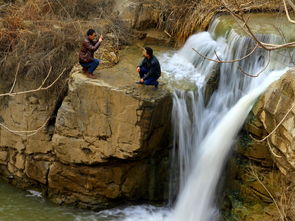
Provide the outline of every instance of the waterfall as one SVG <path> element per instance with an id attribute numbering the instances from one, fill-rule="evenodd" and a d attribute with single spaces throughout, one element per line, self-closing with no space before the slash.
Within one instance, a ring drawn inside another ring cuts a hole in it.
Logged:
<path id="1" fill-rule="evenodd" d="M 187 91 L 175 90 L 173 98 L 174 148 L 173 155 L 174 160 L 171 173 L 173 174 L 171 184 L 172 192 L 178 192 L 176 205 L 169 220 L 176 221 L 201 221 L 214 220 L 216 215 L 214 202 L 218 183 L 225 162 L 235 138 L 253 105 L 260 94 L 274 81 L 287 71 L 290 62 L 288 57 L 275 52 L 270 53 L 258 48 L 252 55 L 241 61 L 232 63 L 216 63 L 203 58 L 192 50 L 193 47 L 202 54 L 212 59 L 233 60 L 247 55 L 255 46 L 253 40 L 237 34 L 234 30 L 229 30 L 223 35 L 214 40 L 214 31 L 218 24 L 217 19 L 208 31 L 196 34 L 190 37 L 182 49 L 174 55 L 164 55 L 162 59 L 164 72 L 175 81 L 189 80 L 194 82 L 196 86 L 196 91 Z M 210 76 L 219 74 L 219 81 L 218 88 L 212 95 L 207 104 L 205 100 L 206 83 Z M 259 35 L 259 39 L 265 42 L 277 43 L 281 41 L 276 35 Z M 254 75 L 262 71 L 259 77 L 249 77 L 245 73 Z M 174 184 L 179 179 L 179 185 Z"/>
<path id="2" fill-rule="evenodd" d="M 202 32 L 191 36 L 180 51 L 173 53 L 167 53 L 159 57 L 162 64 L 162 71 L 166 74 L 168 83 L 174 91 L 172 117 L 174 128 L 174 147 L 172 155 L 173 160 L 171 169 L 170 196 L 174 205 L 167 208 L 139 207 L 123 210 L 126 217 L 123 221 L 211 221 L 218 220 L 219 212 L 215 203 L 218 194 L 217 189 L 223 168 L 236 137 L 257 98 L 262 94 L 271 83 L 280 78 L 288 69 L 291 63 L 290 58 L 295 55 L 293 50 L 289 51 L 290 55 L 284 51 L 274 51 L 270 53 L 261 49 L 257 49 L 248 57 L 238 62 L 230 63 L 216 63 L 203 58 L 191 49 L 194 48 L 203 55 L 211 59 L 219 59 L 227 61 L 245 57 L 255 46 L 255 42 L 247 37 L 237 34 L 235 30 L 229 29 L 225 30 L 221 36 L 221 29 L 219 25 L 220 20 L 216 19 L 207 32 Z M 283 40 L 275 35 L 260 35 L 256 36 L 264 42 L 279 43 Z M 215 90 L 210 97 L 206 94 L 208 81 L 213 78 L 218 80 Z M 259 77 L 249 77 L 248 74 L 253 75 L 259 74 Z M 178 89 L 174 88 L 176 84 Z"/>

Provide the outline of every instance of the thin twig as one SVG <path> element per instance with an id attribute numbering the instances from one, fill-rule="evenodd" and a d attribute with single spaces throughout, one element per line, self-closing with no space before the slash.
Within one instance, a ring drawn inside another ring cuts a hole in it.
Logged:
<path id="1" fill-rule="evenodd" d="M 221 0 L 221 1 L 223 5 L 226 9 L 233 17 L 237 22 L 237 23 L 241 28 L 243 30 L 254 40 L 255 40 L 260 47 L 266 50 L 275 50 L 283 48 L 286 48 L 295 47 L 295 42 L 291 42 L 283 44 L 271 44 L 263 42 L 259 40 L 258 39 L 249 26 L 243 16 L 240 16 L 236 14 L 225 4 L 224 0 Z M 241 21 L 243 24 L 242 26 L 240 23 Z"/>
<path id="2" fill-rule="evenodd" d="M 262 139 L 260 140 L 253 138 L 256 139 L 254 140 L 258 142 L 262 142 L 264 141 L 272 135 L 279 127 L 285 120 L 286 118 L 294 108 L 295 106 L 295 102 L 293 105 L 284 116 L 277 126 L 266 136 Z"/>
<path id="3" fill-rule="evenodd" d="M 287 0 L 290 5 L 295 12 L 295 5 L 291 0 Z"/>
<path id="4" fill-rule="evenodd" d="M 39 88 L 40 90 L 42 88 L 49 77 L 51 73 L 52 69 L 52 66 L 51 66 L 47 75 L 43 81 Z"/>
<path id="5" fill-rule="evenodd" d="M 166 33 L 171 39 L 172 37 L 173 36 L 169 33 L 168 32 L 168 31 L 164 30 L 165 35 Z"/>
<path id="6" fill-rule="evenodd" d="M 38 88 L 30 90 L 17 92 L 12 93 L 8 93 L 0 94 L 0 97 L 9 96 L 13 96 L 25 94 L 36 92 L 40 91 L 47 90 L 53 86 L 61 77 L 64 73 L 66 69 L 67 68 L 64 68 L 60 75 L 49 85 L 46 87 L 41 86 L 41 87 L 39 86 Z"/>
<path id="7" fill-rule="evenodd" d="M 18 74 L 20 66 L 20 64 L 19 62 L 17 68 L 14 81 L 12 86 L 9 92 L 10 93 L 12 93 L 16 84 Z"/>
<path id="8" fill-rule="evenodd" d="M 221 60 L 218 56 L 215 57 L 217 57 L 218 60 L 214 59 L 212 59 L 204 55 L 195 49 L 193 47 L 192 50 L 193 50 L 199 55 L 205 59 L 211 61 L 219 63 L 232 63 L 240 61 L 245 59 L 254 53 L 255 49 L 256 50 L 258 46 L 256 43 L 256 45 L 252 51 L 250 53 L 239 59 L 225 61 Z M 216 52 L 215 54 L 216 55 Z"/>
<path id="9" fill-rule="evenodd" d="M 221 62 L 221 60 L 216 51 L 215 49 L 214 52 L 214 53 L 217 59 L 217 60 Z"/>
<path id="10" fill-rule="evenodd" d="M 241 72 L 247 76 L 252 77 L 259 77 L 261 73 L 262 73 L 266 70 L 270 63 L 270 51 L 268 51 L 268 61 L 266 65 L 264 65 L 266 66 L 262 68 L 258 73 L 254 75 L 250 74 L 242 69 L 239 65 L 238 68 Z"/>
<path id="11" fill-rule="evenodd" d="M 276 29 L 283 39 L 285 43 L 287 43 L 287 39 L 285 35 L 281 29 L 279 27 L 275 26 L 273 27 Z M 293 60 L 293 56 L 290 51 L 291 50 L 287 50 L 287 51 L 289 55 L 290 60 L 295 66 L 294 58 Z M 286 55 L 285 57 L 287 57 Z"/>
<path id="12" fill-rule="evenodd" d="M 258 175 L 254 170 L 252 164 L 251 167 L 250 166 L 252 173 L 252 174 L 262 186 L 269 195 L 273 201 L 280 215 L 281 220 L 283 221 L 285 220 L 285 216 L 283 215 L 281 210 L 276 200 L 272 194 L 260 179 Z"/>
<path id="13" fill-rule="evenodd" d="M 26 137 L 32 136 L 39 132 L 42 128 L 44 128 L 50 119 L 52 117 L 48 117 L 46 121 L 38 128 L 34 130 L 13 130 L 8 127 L 2 123 L 0 123 L 0 127 L 1 127 L 14 134 L 20 136 L 28 136 Z"/>
<path id="14" fill-rule="evenodd" d="M 278 158 L 282 158 L 282 156 L 277 155 L 273 150 L 269 141 L 269 139 L 267 139 L 267 142 L 269 149 L 274 156 Z"/>
<path id="15" fill-rule="evenodd" d="M 290 22 L 294 24 L 295 24 L 295 20 L 292 20 L 290 17 L 288 8 L 285 0 L 283 0 L 284 8 L 285 8 L 285 12 L 289 22 Z"/>

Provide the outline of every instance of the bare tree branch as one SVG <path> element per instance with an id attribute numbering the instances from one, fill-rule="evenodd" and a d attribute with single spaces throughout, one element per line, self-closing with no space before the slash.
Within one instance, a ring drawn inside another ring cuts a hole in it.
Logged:
<path id="1" fill-rule="evenodd" d="M 215 53 L 216 58 L 217 56 L 217 61 L 216 59 L 212 59 L 202 54 L 194 48 L 192 48 L 197 54 L 207 60 L 219 63 L 232 63 L 237 62 L 243 60 L 252 55 L 257 48 L 258 48 L 258 44 L 256 44 L 256 45 L 252 51 L 250 53 L 239 59 L 225 61 L 221 60 L 217 54 L 216 55 L 216 50 Z"/>
<path id="2" fill-rule="evenodd" d="M 47 75 L 44 79 L 39 87 L 35 89 L 24 91 L 17 92 L 13 92 L 17 79 L 20 64 L 18 64 L 17 70 L 16 72 L 14 81 L 12 86 L 9 92 L 8 93 L 0 94 L 0 97 L 9 96 L 13 96 L 31 93 L 40 91 L 47 90 L 53 86 L 61 77 L 65 72 L 66 69 L 64 68 L 63 70 L 53 82 L 47 86 L 46 87 L 44 86 L 45 84 L 52 72 L 52 67 L 50 67 L 50 68 Z M 45 127 L 50 119 L 50 117 L 48 117 L 46 121 L 38 128 L 33 130 L 15 130 L 11 129 L 6 125 L 2 123 L 0 123 L 0 129 L 1 127 L 8 131 L 12 133 L 20 136 L 24 136 L 29 137 L 34 135 L 40 131 L 41 129 Z"/>
<path id="3" fill-rule="evenodd" d="M 0 123 L 0 127 L 1 127 L 14 134 L 20 136 L 24 136 L 29 137 L 34 135 L 40 131 L 41 129 L 45 127 L 50 119 L 50 117 L 48 117 L 46 121 L 38 128 L 33 130 L 15 130 L 11 129 L 7 126 L 2 123 Z"/>
<path id="4" fill-rule="evenodd" d="M 259 77 L 261 73 L 262 73 L 266 70 L 270 63 L 270 51 L 268 51 L 268 61 L 266 65 L 256 74 L 255 75 L 251 74 L 250 74 L 242 69 L 243 68 L 239 66 L 238 69 L 244 74 L 250 77 Z"/>
<path id="5" fill-rule="evenodd" d="M 282 119 L 274 129 L 266 136 L 262 139 L 258 140 L 260 139 L 257 139 L 253 138 L 254 140 L 258 142 L 262 142 L 269 138 L 273 133 L 274 135 L 274 133 L 285 120 L 287 117 L 295 107 L 295 102 L 293 105 L 287 112 Z"/>
<path id="6" fill-rule="evenodd" d="M 271 44 L 263 42 L 259 40 L 258 39 L 249 26 L 243 15 L 239 15 L 235 13 L 228 7 L 224 1 L 225 0 L 221 0 L 222 3 L 225 8 L 233 17 L 237 22 L 237 23 L 241 28 L 247 34 L 262 48 L 266 50 L 275 50 L 283 48 L 288 48 L 295 47 L 295 42 L 291 42 L 283 44 Z M 285 0 L 283 0 L 284 2 L 285 4 Z M 239 24 L 242 23 L 243 25 Z M 286 12 L 287 14 L 287 9 Z"/>
<path id="7" fill-rule="evenodd" d="M 291 0 L 287 0 L 290 5 L 295 12 L 295 5 Z"/>
<path id="8" fill-rule="evenodd" d="M 282 158 L 282 156 L 277 155 L 273 150 L 269 141 L 269 139 L 267 139 L 267 142 L 269 149 L 274 156 L 278 158 Z"/>
<path id="9" fill-rule="evenodd" d="M 17 68 L 14 81 L 12 86 L 9 92 L 10 93 L 12 93 L 14 89 L 16 83 L 19 70 L 20 66 L 20 64 L 19 62 Z"/>
<path id="10" fill-rule="evenodd" d="M 290 22 L 294 24 L 295 24 L 295 20 L 292 20 L 290 17 L 288 8 L 286 2 L 286 0 L 283 0 L 283 2 L 285 10 L 286 15 L 289 21 Z M 288 1 L 288 3 L 294 6 L 294 4 L 289 0 Z"/>
<path id="11" fill-rule="evenodd" d="M 11 92 L 0 94 L 0 97 L 9 96 L 13 96 L 25 94 L 36 92 L 40 91 L 47 90 L 53 86 L 61 77 L 65 72 L 66 69 L 64 68 L 63 70 L 55 80 L 49 85 L 45 87 L 44 86 L 45 83 L 51 73 L 52 68 L 50 68 L 49 72 L 46 77 L 43 81 L 41 85 L 38 88 L 30 90 L 17 92 Z"/>
<path id="12" fill-rule="evenodd" d="M 286 220 L 286 216 L 279 206 L 277 202 L 277 201 L 273 195 L 269 190 L 264 184 L 259 177 L 259 176 L 255 170 L 254 171 L 252 164 L 251 167 L 250 165 L 251 173 L 254 177 L 261 185 L 265 190 L 266 191 L 273 201 L 280 215 L 280 219 L 283 221 L 285 221 Z"/>

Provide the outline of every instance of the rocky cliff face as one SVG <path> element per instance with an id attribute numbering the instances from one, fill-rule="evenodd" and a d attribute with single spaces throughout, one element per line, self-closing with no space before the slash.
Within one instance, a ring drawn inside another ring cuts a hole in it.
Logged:
<path id="1" fill-rule="evenodd" d="M 110 207 L 127 200 L 133 201 L 148 200 L 163 201 L 168 177 L 168 149 L 170 145 L 171 103 L 170 92 L 161 86 L 159 90 L 134 84 L 138 77 L 134 70 L 141 55 L 141 48 L 135 47 L 119 59 L 119 47 L 133 40 L 143 40 L 142 44 L 158 43 L 169 44 L 170 40 L 167 35 L 155 30 L 160 15 L 159 2 L 137 0 L 119 1 L 91 0 L 85 5 L 85 1 L 78 1 L 74 4 L 70 1 L 51 5 L 51 18 L 58 18 L 59 8 L 63 8 L 61 16 L 67 11 L 67 16 L 71 17 L 71 23 L 79 22 L 81 33 L 75 34 L 73 44 L 88 28 L 93 27 L 104 34 L 106 38 L 97 55 L 102 61 L 99 67 L 98 80 L 90 80 L 84 77 L 77 68 L 73 69 L 70 77 L 60 84 L 65 88 L 58 90 L 43 91 L 11 97 L 0 97 L 0 122 L 9 128 L 0 127 L 0 178 L 23 188 L 41 188 L 45 195 L 57 203 L 75 204 L 83 207 L 100 208 Z M 32 68 L 28 59 L 27 68 L 21 69 L 14 92 L 36 88 L 36 79 L 24 79 L 30 77 L 28 69 L 34 69 L 37 77 L 43 76 L 43 71 L 38 68 L 43 65 L 36 61 L 36 68 Z M 62 50 L 65 60 L 60 59 L 58 53 L 55 60 L 48 60 L 60 68 L 71 66 L 72 58 Z M 14 77 L 5 73 L 0 84 L 0 93 L 9 91 Z M 26 25 L 33 24 L 39 17 L 28 18 L 20 13 L 21 17 Z M 4 12 L 4 2 L 20 4 L 14 7 L 21 7 L 23 1 L 0 1 Z M 63 38 L 57 38 L 70 50 L 74 51 Z M 52 27 L 57 30 L 65 28 L 58 23 Z M 22 10 L 29 14 L 27 8 L 35 0 L 28 3 Z M 46 7 L 48 1 L 41 1 L 42 7 Z M 33 51 L 25 51 L 21 52 L 26 56 Z M 73 35 L 67 32 L 61 36 Z M 3 24 L 2 16 L 0 22 L 2 28 Z M 16 60 L 13 54 L 9 57 Z M 49 35 L 51 40 L 56 38 Z M 47 44 L 40 43 L 46 48 Z M 47 17 L 40 16 L 47 21 Z M 108 48 L 107 43 L 113 46 Z M 113 50 L 115 44 L 118 48 Z"/>
<path id="2" fill-rule="evenodd" d="M 0 134 L 0 171 L 1 177 L 25 188 L 35 186 L 41 187 L 48 197 L 58 203 L 76 204 L 83 207 L 103 208 L 115 205 L 125 200 L 163 200 L 165 196 L 164 189 L 167 178 L 167 156 L 170 139 L 170 123 L 171 101 L 169 92 L 164 89 L 154 90 L 155 88 L 138 86 L 116 87 L 116 84 L 111 85 L 102 77 L 98 80 L 90 80 L 82 75 L 78 69 L 74 68 L 68 83 L 69 87 L 67 95 L 59 105 L 53 105 L 54 99 L 45 101 L 42 97 L 28 95 L 21 97 L 10 98 L 5 108 L 1 109 L 1 117 L 5 120 L 5 124 L 19 125 L 21 129 L 37 128 L 45 122 L 48 115 L 53 115 L 57 113 L 56 119 L 52 119 L 47 126 L 31 136 L 18 136 L 1 127 Z"/>
<path id="3" fill-rule="evenodd" d="M 238 141 L 235 156 L 230 163 L 231 173 L 229 177 L 233 178 L 229 183 L 231 187 L 231 191 L 235 190 L 235 194 L 230 194 L 231 207 L 233 207 L 233 214 L 241 220 L 274 220 L 283 216 L 291 220 L 295 219 L 293 206 L 293 202 L 294 176 L 294 171 L 295 125 L 295 110 L 294 106 L 295 102 L 295 69 L 289 71 L 279 80 L 271 85 L 265 93 L 260 98 L 252 110 Z M 241 202 L 245 203 L 242 206 Z"/>

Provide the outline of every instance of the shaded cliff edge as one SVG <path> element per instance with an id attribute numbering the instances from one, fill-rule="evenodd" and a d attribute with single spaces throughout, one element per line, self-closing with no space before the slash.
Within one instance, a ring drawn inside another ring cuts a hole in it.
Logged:
<path id="1" fill-rule="evenodd" d="M 294 189 L 295 185 L 294 174 L 295 169 L 294 165 L 295 143 L 295 111 L 294 107 L 282 122 L 282 119 L 295 104 L 295 71 L 293 68 L 271 85 L 263 95 L 259 99 L 250 113 L 238 140 L 233 155 L 228 164 L 228 172 L 226 178 L 227 190 L 225 196 L 225 203 L 223 204 L 226 220 L 295 220 L 294 201 Z M 266 137 L 269 137 L 263 141 L 259 141 Z"/>
<path id="2" fill-rule="evenodd" d="M 47 126 L 32 136 L 19 136 L 0 128 L 0 170 L 1 178 L 22 188 L 33 188 L 42 189 L 45 196 L 59 204 L 73 204 L 81 207 L 99 209 L 111 207 L 127 201 L 141 201 L 152 200 L 161 202 L 165 199 L 168 181 L 168 151 L 170 143 L 171 119 L 171 112 L 172 104 L 170 92 L 162 87 L 156 90 L 152 87 L 135 84 L 132 77 L 124 81 L 115 81 L 116 78 L 127 76 L 131 73 L 115 73 L 107 69 L 98 74 L 98 79 L 90 80 L 80 73 L 80 67 L 74 67 L 68 82 L 69 89 L 64 99 L 59 104 L 53 95 L 48 101 L 43 96 L 38 94 L 10 97 L 2 108 L 0 113 L 6 124 L 20 125 L 17 129 L 25 129 L 36 128 L 46 121 L 47 115 L 52 115 L 52 119 Z M 113 80 L 113 84 L 109 84 Z"/>

